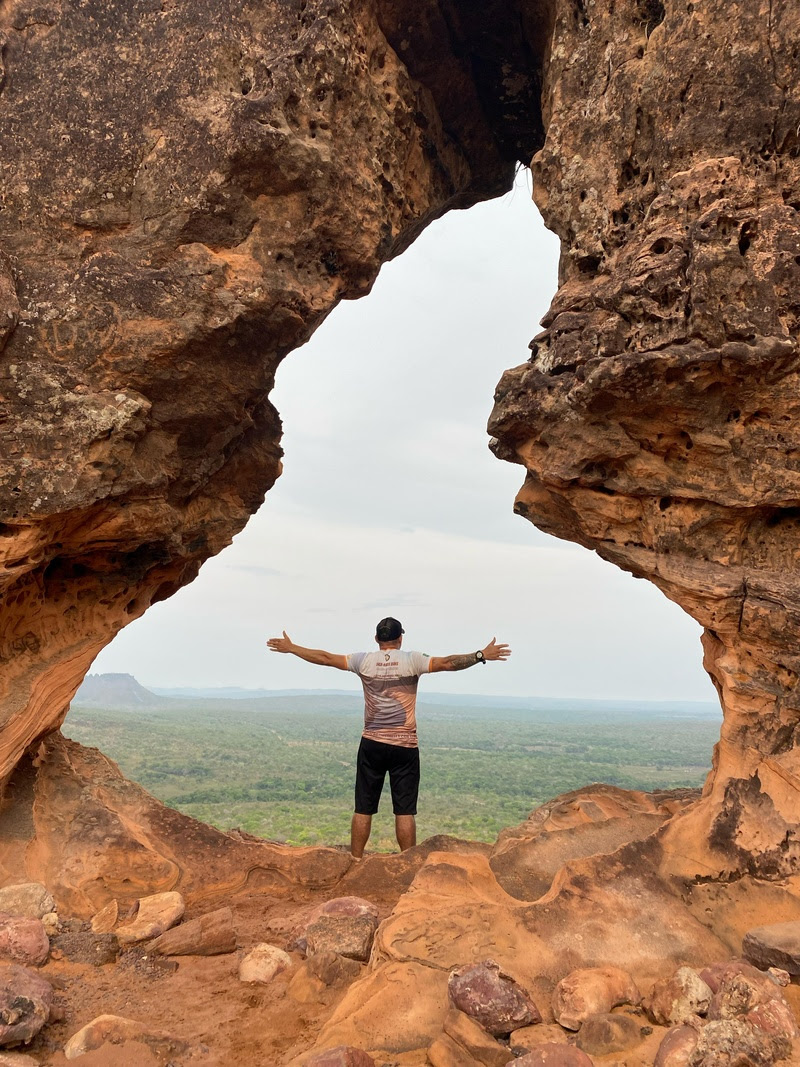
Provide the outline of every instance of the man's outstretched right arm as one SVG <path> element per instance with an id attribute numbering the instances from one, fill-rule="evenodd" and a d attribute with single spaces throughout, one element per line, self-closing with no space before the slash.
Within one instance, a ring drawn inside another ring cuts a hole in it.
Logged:
<path id="1" fill-rule="evenodd" d="M 322 650 L 306 648 L 293 643 L 284 630 L 281 638 L 272 638 L 267 641 L 267 646 L 271 651 L 283 653 L 290 653 L 307 662 L 318 665 L 332 667 L 342 670 L 348 670 L 347 656 L 335 654 Z"/>
<path id="2" fill-rule="evenodd" d="M 480 662 L 498 661 L 507 659 L 511 654 L 511 650 L 507 644 L 498 644 L 494 637 L 481 652 L 454 655 L 443 657 L 432 657 L 430 661 L 429 673 L 444 671 L 456 671 L 466 669 Z"/>

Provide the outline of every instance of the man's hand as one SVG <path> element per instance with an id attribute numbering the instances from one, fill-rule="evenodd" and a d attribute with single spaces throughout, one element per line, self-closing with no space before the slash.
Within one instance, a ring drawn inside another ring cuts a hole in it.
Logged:
<path id="1" fill-rule="evenodd" d="M 293 643 L 284 630 L 282 637 L 268 639 L 267 644 L 268 648 L 272 651 L 283 653 L 288 653 L 292 652 L 294 647 Z"/>
<path id="2" fill-rule="evenodd" d="M 284 630 L 282 637 L 268 639 L 267 646 L 271 651 L 282 653 L 290 653 L 307 662 L 317 665 L 333 667 L 342 670 L 348 670 L 347 660 L 346 656 L 333 654 L 323 650 L 305 648 L 294 643 Z"/>
<path id="3" fill-rule="evenodd" d="M 466 669 L 475 665 L 481 661 L 477 652 L 460 655 L 454 655 L 443 657 L 431 657 L 428 673 L 435 673 L 443 671 L 458 671 Z M 497 644 L 495 637 L 488 644 L 481 652 L 483 662 L 505 660 L 512 654 L 508 644 Z"/>
<path id="4" fill-rule="evenodd" d="M 506 660 L 511 654 L 511 650 L 507 644 L 497 644 L 496 639 L 494 636 L 483 650 L 484 659 L 487 661 Z"/>

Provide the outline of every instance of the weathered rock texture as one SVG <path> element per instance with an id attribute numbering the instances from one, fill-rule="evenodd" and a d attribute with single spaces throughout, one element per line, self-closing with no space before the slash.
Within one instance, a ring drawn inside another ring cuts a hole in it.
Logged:
<path id="1" fill-rule="evenodd" d="M 795 869 L 800 851 L 796 814 L 800 787 L 800 752 L 797 748 L 800 592 L 796 578 L 800 529 L 798 327 L 800 312 L 800 86 L 797 45 L 800 17 L 795 5 L 779 0 L 730 5 L 724 1 L 623 0 L 614 4 L 561 0 L 546 64 L 543 97 L 546 144 L 533 158 L 534 195 L 547 223 L 562 239 L 560 287 L 526 364 L 506 373 L 500 384 L 490 425 L 498 455 L 528 468 L 515 508 L 544 530 L 594 549 L 604 558 L 656 585 L 704 626 L 705 664 L 721 696 L 726 719 L 703 801 L 663 831 L 666 867 L 672 872 L 708 876 L 746 871 L 770 875 Z"/>
<path id="2" fill-rule="evenodd" d="M 402 250 L 431 219 L 509 188 L 516 158 L 526 160 L 542 142 L 538 79 L 549 26 L 548 4 L 399 4 L 329 0 L 87 1 L 5 0 L 0 9 L 0 455 L 0 667 L 0 783 L 30 744 L 58 726 L 93 657 L 121 627 L 195 577 L 199 564 L 227 544 L 260 503 L 280 471 L 280 421 L 268 398 L 278 360 L 308 337 L 339 300 L 367 293 L 382 263 Z"/>

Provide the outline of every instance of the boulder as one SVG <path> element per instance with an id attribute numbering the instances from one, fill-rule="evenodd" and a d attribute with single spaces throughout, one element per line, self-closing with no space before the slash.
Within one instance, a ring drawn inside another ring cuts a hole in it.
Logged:
<path id="1" fill-rule="evenodd" d="M 0 963 L 0 1046 L 27 1043 L 37 1034 L 48 1020 L 52 1006 L 53 994 L 52 986 L 36 972 L 16 964 Z"/>
<path id="2" fill-rule="evenodd" d="M 507 1067 L 593 1067 L 593 1061 L 585 1052 L 571 1045 L 558 1043 L 548 1043 L 540 1046 L 520 1058 L 507 1061 Z"/>
<path id="3" fill-rule="evenodd" d="M 366 962 L 369 958 L 378 922 L 370 915 L 355 916 L 331 914 L 323 914 L 307 927 L 305 932 L 306 954 L 311 955 L 318 952 L 331 951 L 351 959 Z"/>
<path id="4" fill-rule="evenodd" d="M 742 953 L 747 960 L 758 968 L 765 970 L 771 967 L 777 967 L 786 971 L 791 975 L 800 975 L 800 920 L 766 925 L 754 928 L 746 933 L 742 942 Z"/>
<path id="5" fill-rule="evenodd" d="M 197 955 L 208 956 L 233 952 L 236 947 L 236 936 L 233 924 L 233 912 L 228 906 L 196 918 L 164 932 L 147 946 L 149 952 L 161 955 Z"/>
<path id="6" fill-rule="evenodd" d="M 583 1022 L 591 1016 L 610 1012 L 613 1007 L 623 1004 L 639 1005 L 641 995 L 633 979 L 625 970 L 615 967 L 582 968 L 574 971 L 559 982 L 554 991 L 552 999 L 553 1014 L 558 1023 L 567 1029 L 578 1030 Z"/>
<path id="7" fill-rule="evenodd" d="M 689 1067 L 768 1067 L 776 1060 L 769 1042 L 764 1034 L 736 1018 L 710 1021 L 700 1031 L 696 1048 L 689 1061 Z"/>
<path id="8" fill-rule="evenodd" d="M 323 915 L 354 918 L 369 917 L 374 922 L 373 931 L 378 928 L 379 920 L 379 913 L 377 907 L 369 901 L 355 895 L 335 898 L 314 907 L 307 912 L 299 924 L 295 926 L 288 940 L 287 949 L 291 951 L 298 951 L 307 954 L 307 943 L 306 932 L 309 926 L 313 925 Z"/>
<path id="9" fill-rule="evenodd" d="M 652 1032 L 652 1028 L 645 1028 L 645 1034 L 641 1033 L 643 1028 L 640 1022 L 628 1015 L 621 1014 L 603 1013 L 589 1018 L 582 1024 L 576 1043 L 579 1048 L 588 1054 L 596 1056 L 603 1056 L 632 1049 L 641 1043 L 646 1034 Z"/>
<path id="10" fill-rule="evenodd" d="M 116 936 L 121 945 L 133 944 L 140 941 L 157 937 L 180 921 L 185 911 L 184 899 L 180 893 L 173 891 L 146 896 L 140 900 L 137 912 L 132 921 L 121 926 L 116 931 Z"/>
<path id="11" fill-rule="evenodd" d="M 0 959 L 35 967 L 45 962 L 50 950 L 50 943 L 41 919 L 4 913 L 0 913 Z"/>
<path id="12" fill-rule="evenodd" d="M 341 1045 L 315 1054 L 305 1061 L 305 1067 L 376 1067 L 374 1059 L 365 1052 L 352 1046 Z"/>
<path id="13" fill-rule="evenodd" d="M 64 1055 L 67 1060 L 77 1059 L 87 1053 L 107 1045 L 115 1045 L 130 1041 L 142 1043 L 157 1054 L 173 1056 L 186 1052 L 190 1047 L 187 1043 L 170 1035 L 148 1029 L 144 1024 L 128 1018 L 109 1014 L 105 1014 L 95 1018 L 70 1038 L 64 1048 Z"/>
<path id="14" fill-rule="evenodd" d="M 697 972 L 688 967 L 681 967 L 670 977 L 656 982 L 649 996 L 644 1000 L 643 1005 L 648 1017 L 659 1025 L 676 1026 L 695 1016 L 703 1016 L 707 1014 L 713 994 L 711 989 L 699 976 Z"/>
<path id="15" fill-rule="evenodd" d="M 653 1067 L 689 1067 L 699 1040 L 699 1028 L 689 1025 L 680 1025 L 669 1030 L 662 1040 L 655 1058 Z"/>
<path id="16" fill-rule="evenodd" d="M 55 902 L 52 896 L 43 884 L 36 882 L 30 882 L 3 887 L 0 891 L 0 912 L 18 916 L 41 919 L 49 913 L 55 912 L 56 908 Z"/>
<path id="17" fill-rule="evenodd" d="M 450 973 L 448 984 L 449 998 L 454 1007 L 477 1020 L 486 1031 L 494 1036 L 505 1036 L 521 1027 L 542 1021 L 540 1013 L 525 991 L 520 988 L 513 978 L 503 973 L 495 961 L 489 959 L 480 963 L 466 965 Z"/>
<path id="18" fill-rule="evenodd" d="M 292 962 L 291 957 L 281 949 L 267 943 L 259 943 L 241 961 L 239 967 L 239 977 L 241 981 L 267 984 L 277 976 L 291 966 Z"/>

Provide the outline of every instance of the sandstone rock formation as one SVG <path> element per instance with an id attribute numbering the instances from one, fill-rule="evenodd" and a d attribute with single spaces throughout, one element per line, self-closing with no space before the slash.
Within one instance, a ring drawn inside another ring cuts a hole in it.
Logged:
<path id="1" fill-rule="evenodd" d="M 527 160 L 541 141 L 538 81 L 549 18 L 548 5 L 490 2 L 473 11 L 454 3 L 423 3 L 413 14 L 403 5 L 317 0 L 207 0 L 199 4 L 133 0 L 75 6 L 65 1 L 8 0 L 0 11 L 0 179 L 4 193 L 0 215 L 0 452 L 0 595 L 4 599 L 0 643 L 0 783 L 30 743 L 57 727 L 94 656 L 122 626 L 193 578 L 201 562 L 225 546 L 255 510 L 280 471 L 280 422 L 268 398 L 279 359 L 306 339 L 339 300 L 367 293 L 382 263 L 400 252 L 432 218 L 508 189 L 516 159 Z"/>
<path id="2" fill-rule="evenodd" d="M 721 696 L 725 720 L 703 804 L 671 825 L 662 835 L 669 870 L 691 876 L 748 870 L 768 875 L 795 869 L 800 845 L 797 835 L 798 768 L 797 627 L 800 599 L 793 574 L 798 556 L 797 404 L 800 259 L 798 13 L 790 4 L 623 0 L 617 4 L 559 3 L 544 78 L 545 145 L 533 158 L 534 195 L 547 223 L 562 239 L 560 287 L 526 364 L 508 372 L 500 383 L 490 426 L 497 454 L 528 469 L 515 509 L 543 529 L 591 548 L 615 564 L 651 581 L 704 625 L 705 664 Z"/>

